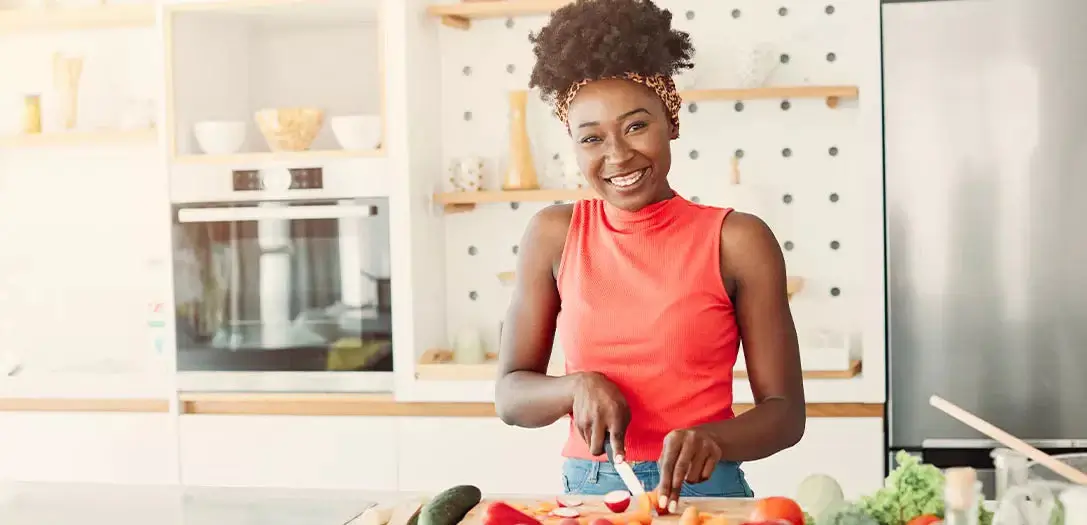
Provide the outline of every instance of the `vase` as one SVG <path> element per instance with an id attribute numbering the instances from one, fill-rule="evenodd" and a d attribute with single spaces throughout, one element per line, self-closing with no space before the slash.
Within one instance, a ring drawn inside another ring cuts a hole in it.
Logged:
<path id="1" fill-rule="evenodd" d="M 527 131 L 526 112 L 528 91 L 513 91 L 509 96 L 510 121 L 509 164 L 502 186 L 503 190 L 529 190 L 538 189 L 539 185 L 532 155 Z"/>
<path id="2" fill-rule="evenodd" d="M 69 130 L 76 128 L 78 112 L 78 91 L 83 68 L 83 58 L 78 56 L 74 57 L 66 57 L 59 53 L 55 53 L 53 58 L 54 86 L 59 95 L 59 104 L 62 121 L 62 129 Z"/>

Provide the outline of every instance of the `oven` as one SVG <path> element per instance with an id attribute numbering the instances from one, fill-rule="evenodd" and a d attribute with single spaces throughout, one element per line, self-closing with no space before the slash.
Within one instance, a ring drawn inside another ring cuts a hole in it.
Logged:
<path id="1" fill-rule="evenodd" d="M 178 382 L 182 391 L 390 392 L 393 388 L 392 309 L 388 199 L 384 197 L 332 198 L 315 189 L 320 183 L 321 170 L 290 170 L 288 191 L 267 192 L 261 171 L 238 171 L 233 173 L 234 197 L 226 202 L 189 202 L 173 205 L 174 303 Z"/>

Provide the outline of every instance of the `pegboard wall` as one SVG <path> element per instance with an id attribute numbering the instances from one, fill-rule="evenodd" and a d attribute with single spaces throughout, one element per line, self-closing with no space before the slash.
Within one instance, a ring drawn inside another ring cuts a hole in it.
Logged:
<path id="1" fill-rule="evenodd" d="M 739 57 L 755 48 L 769 50 L 778 59 L 764 86 L 857 85 L 861 95 L 831 110 L 822 98 L 702 101 L 684 104 L 681 137 L 672 143 L 671 185 L 681 196 L 706 204 L 733 208 L 758 215 L 770 225 L 781 244 L 790 274 L 805 278 L 805 287 L 790 303 L 799 328 L 844 330 L 854 334 L 865 354 L 883 355 L 883 259 L 879 4 L 865 0 L 789 1 L 742 0 L 660 0 L 673 14 L 674 26 L 691 34 L 695 46 L 694 69 L 680 81 L 681 89 L 739 88 Z M 508 91 L 526 89 L 533 61 L 528 35 L 546 23 L 546 16 L 475 20 L 469 30 L 441 28 L 443 157 L 446 166 L 466 155 L 484 159 L 484 189 L 499 190 L 508 150 Z M 451 338 L 465 326 L 480 329 L 489 351 L 498 350 L 499 327 L 511 297 L 512 285 L 500 283 L 497 274 L 515 270 L 519 241 L 531 216 L 550 203 L 479 204 L 474 211 L 446 215 L 447 329 Z M 542 187 L 562 187 L 556 159 L 573 154 L 569 137 L 534 91 L 527 112 L 529 135 Z M 739 157 L 740 184 L 731 183 L 732 156 Z"/>

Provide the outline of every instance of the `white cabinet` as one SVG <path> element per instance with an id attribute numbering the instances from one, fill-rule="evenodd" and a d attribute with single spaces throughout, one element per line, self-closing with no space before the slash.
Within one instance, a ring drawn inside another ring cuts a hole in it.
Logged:
<path id="1" fill-rule="evenodd" d="M 174 484 L 177 479 L 176 435 L 173 416 L 167 413 L 143 414 L 56 412 L 0 412 L 0 479 L 36 482 L 58 482 L 140 484 Z"/>
<path id="2" fill-rule="evenodd" d="M 884 475 L 884 435 L 882 418 L 808 418 L 804 439 L 795 446 L 769 458 L 744 464 L 743 469 L 756 497 L 779 495 L 794 497 L 799 483 L 810 474 L 819 473 L 826 474 L 838 480 L 848 499 L 870 493 L 881 487 Z"/>
<path id="3" fill-rule="evenodd" d="M 524 429 L 509 427 L 496 418 L 404 418 L 399 428 L 399 490 L 433 492 L 464 482 L 478 486 L 485 492 L 508 494 L 544 494 L 561 492 L 561 450 L 569 428 L 565 419 L 543 429 Z M 871 492 L 881 487 L 884 465 L 883 426 L 881 418 L 809 418 L 803 440 L 794 447 L 764 460 L 743 464 L 747 478 L 757 496 L 784 495 L 793 497 L 799 482 L 811 473 L 825 473 L 839 480 L 848 498 Z"/>
<path id="4" fill-rule="evenodd" d="M 506 426 L 498 417 L 484 418 L 405 418 L 400 424 L 399 455 L 399 489 L 405 491 L 435 492 L 459 484 L 474 484 L 485 493 L 516 494 L 556 494 L 562 492 L 561 471 L 562 461 L 561 452 L 569 424 L 565 419 L 542 429 L 525 429 Z"/>
<path id="5" fill-rule="evenodd" d="M 388 491 L 397 489 L 397 461 L 399 444 L 396 428 L 401 422 L 400 418 L 363 417 L 254 416 L 185 415 L 180 418 L 180 448 L 181 482 L 187 485 L 273 487 L 316 489 L 343 489 Z"/>

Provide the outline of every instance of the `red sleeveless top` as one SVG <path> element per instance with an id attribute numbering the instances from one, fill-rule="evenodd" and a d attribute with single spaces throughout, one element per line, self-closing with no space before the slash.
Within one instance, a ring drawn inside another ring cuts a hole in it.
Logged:
<path id="1" fill-rule="evenodd" d="M 613 381 L 625 395 L 632 415 L 626 436 L 626 458 L 635 461 L 657 461 L 667 432 L 734 417 L 732 406 L 733 369 L 738 355 L 739 333 L 732 304 L 724 287 L 720 270 L 721 225 L 731 210 L 700 205 L 677 196 L 634 212 L 621 211 L 602 200 L 579 201 L 575 205 L 556 278 L 562 306 L 557 321 L 557 336 L 566 356 L 566 372 L 596 371 Z M 563 456 L 574 458 L 604 460 L 604 456 L 593 458 L 572 421 Z"/>

